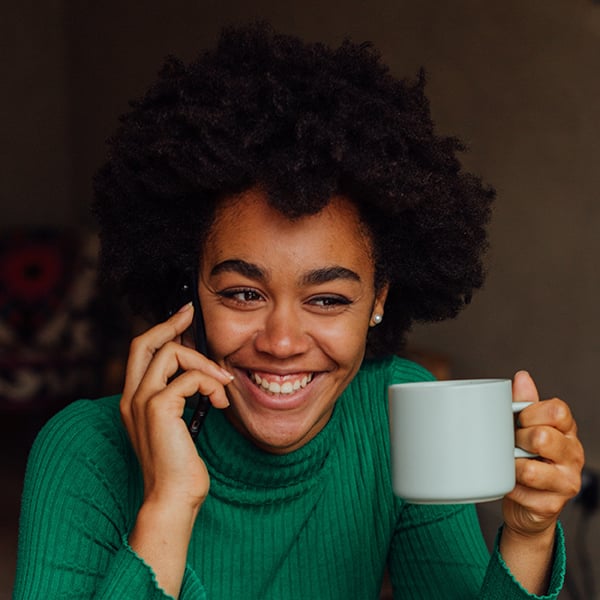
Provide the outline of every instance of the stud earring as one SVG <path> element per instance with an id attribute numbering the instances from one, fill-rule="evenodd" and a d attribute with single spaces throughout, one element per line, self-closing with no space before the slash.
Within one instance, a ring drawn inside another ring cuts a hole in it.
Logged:
<path id="1" fill-rule="evenodd" d="M 378 313 L 373 316 L 373 321 L 375 325 L 377 325 L 381 323 L 383 318 L 384 317 L 380 314 Z"/>

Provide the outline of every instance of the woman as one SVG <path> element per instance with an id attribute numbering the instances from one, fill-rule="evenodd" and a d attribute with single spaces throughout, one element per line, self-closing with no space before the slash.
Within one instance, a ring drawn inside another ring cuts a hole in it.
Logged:
<path id="1" fill-rule="evenodd" d="M 521 413 L 517 443 L 544 460 L 516 460 L 517 486 L 503 501 L 504 522 L 491 558 L 482 541 L 473 506 L 418 506 L 405 503 L 391 493 L 386 388 L 391 383 L 432 378 L 423 368 L 394 356 L 412 322 L 453 317 L 483 282 L 482 256 L 493 192 L 459 167 L 459 141 L 434 135 L 421 78 L 414 86 L 394 79 L 370 46 L 344 43 L 337 51 L 275 34 L 265 24 L 224 32 L 217 48 L 187 66 L 171 58 L 143 99 L 134 104 L 111 143 L 110 158 L 97 177 L 95 209 L 101 225 L 103 272 L 123 289 L 137 309 L 158 322 L 131 344 L 123 393 L 119 397 L 74 403 L 43 429 L 31 454 L 24 497 L 16 598 L 377 598 L 387 564 L 397 598 L 523 598 L 559 594 L 565 569 L 564 540 L 557 520 L 562 507 L 578 490 L 583 453 L 569 408 L 558 399 L 541 402 L 527 372 L 515 375 L 514 397 L 535 403 Z M 187 431 L 186 399 L 199 391 L 212 405 L 196 443 Z M 198 298 L 165 320 L 184 281 Z M 196 351 L 194 334 L 204 317 L 208 352 Z"/>

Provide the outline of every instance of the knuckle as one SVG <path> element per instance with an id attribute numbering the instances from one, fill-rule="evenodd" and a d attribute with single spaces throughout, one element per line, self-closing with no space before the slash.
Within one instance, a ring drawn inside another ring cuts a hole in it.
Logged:
<path id="1" fill-rule="evenodd" d="M 550 515 L 555 515 L 559 514 L 562 510 L 564 506 L 565 502 L 564 502 L 563 498 L 553 494 L 547 499 L 546 503 L 545 512 Z"/>
<path id="2" fill-rule="evenodd" d="M 531 448 L 534 453 L 541 454 L 543 449 L 548 442 L 549 438 L 549 433 L 545 428 L 537 427 L 531 432 L 530 439 Z"/>
<path id="3" fill-rule="evenodd" d="M 581 479 L 579 476 L 577 479 L 568 481 L 567 490 L 566 492 L 568 497 L 571 498 L 575 497 L 579 493 L 581 489 Z"/>
<path id="4" fill-rule="evenodd" d="M 180 347 L 175 341 L 171 340 L 170 340 L 165 343 L 161 349 L 162 351 L 171 353 L 176 351 L 176 349 Z"/>
<path id="5" fill-rule="evenodd" d="M 558 398 L 552 398 L 551 400 L 547 401 L 548 403 L 551 418 L 556 422 L 563 422 L 567 420 L 570 415 L 570 411 L 568 405 L 562 400 Z"/>
<path id="6" fill-rule="evenodd" d="M 555 496 L 551 504 L 553 510 L 553 514 L 557 515 L 561 513 L 564 508 L 566 503 L 566 499 L 562 496 Z"/>
<path id="7" fill-rule="evenodd" d="M 129 404 L 124 402 L 122 399 L 119 405 L 119 410 L 120 416 L 122 420 L 125 424 L 129 423 L 131 419 L 131 408 Z"/>
<path id="8" fill-rule="evenodd" d="M 129 345 L 129 349 L 131 354 L 137 354 L 140 350 L 145 344 L 144 335 L 140 333 L 140 335 L 133 337 Z"/>
<path id="9" fill-rule="evenodd" d="M 521 482 L 528 487 L 534 487 L 538 479 L 538 471 L 536 461 L 532 460 L 524 460 L 520 470 L 520 476 L 519 478 Z"/>
<path id="10" fill-rule="evenodd" d="M 161 411 L 163 404 L 161 397 L 161 394 L 154 394 L 147 399 L 145 406 L 145 411 L 149 419 L 152 419 L 161 413 Z"/>
<path id="11" fill-rule="evenodd" d="M 583 446 L 579 439 L 576 438 L 568 441 L 569 446 L 568 448 L 570 460 L 572 464 L 579 474 L 583 468 L 585 464 L 585 454 Z"/>

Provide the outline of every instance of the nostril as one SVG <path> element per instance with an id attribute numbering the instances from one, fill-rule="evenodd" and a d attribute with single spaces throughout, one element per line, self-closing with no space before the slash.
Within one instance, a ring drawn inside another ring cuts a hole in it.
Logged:
<path id="1" fill-rule="evenodd" d="M 255 338 L 255 345 L 258 351 L 269 354 L 277 358 L 285 358 L 305 352 L 308 348 L 308 337 L 297 319 L 289 316 L 281 316 L 277 318 L 272 316 L 267 323 L 264 329 L 258 332 Z"/>

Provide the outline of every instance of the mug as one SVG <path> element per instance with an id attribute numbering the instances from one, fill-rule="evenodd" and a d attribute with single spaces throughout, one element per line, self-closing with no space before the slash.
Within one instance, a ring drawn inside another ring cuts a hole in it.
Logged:
<path id="1" fill-rule="evenodd" d="M 392 481 L 394 493 L 408 502 L 420 504 L 439 504 L 472 503 L 498 500 L 515 487 L 515 458 L 536 456 L 514 446 L 514 415 L 532 403 L 526 402 L 512 403 L 512 387 L 510 379 L 471 379 L 465 380 L 433 381 L 395 384 L 388 388 L 389 399 Z"/>

